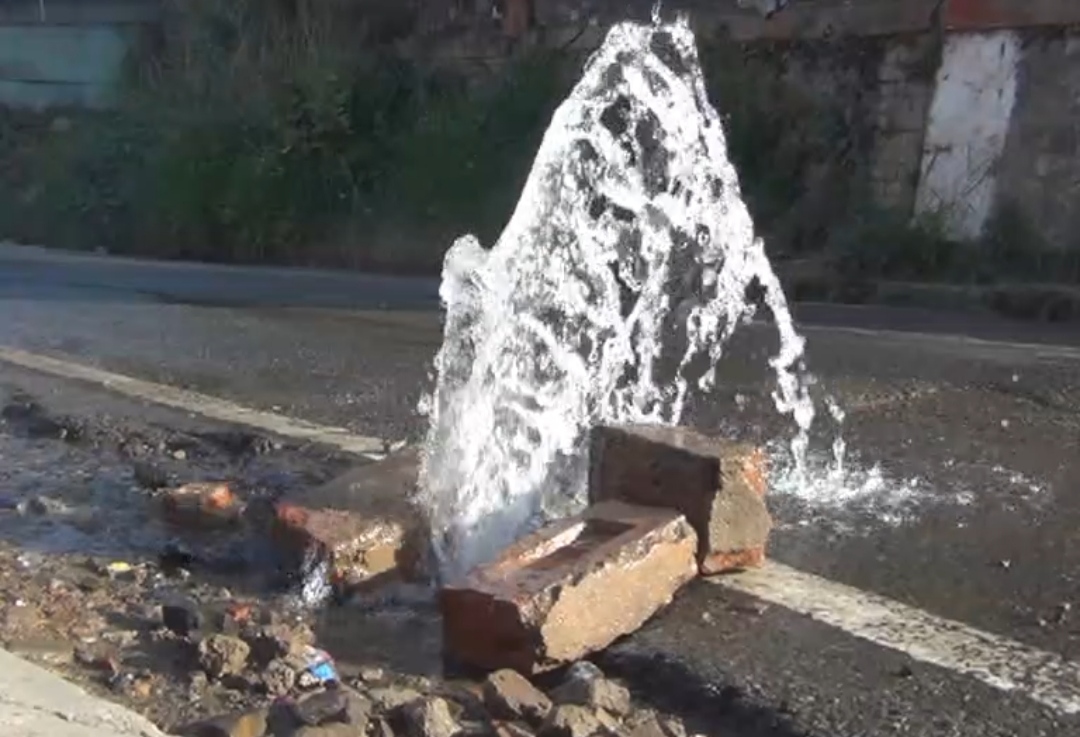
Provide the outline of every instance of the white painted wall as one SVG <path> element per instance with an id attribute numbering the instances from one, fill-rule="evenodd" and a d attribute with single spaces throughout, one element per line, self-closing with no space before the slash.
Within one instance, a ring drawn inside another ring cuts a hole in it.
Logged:
<path id="1" fill-rule="evenodd" d="M 951 236 L 961 239 L 972 239 L 980 236 L 994 204 L 996 165 L 1003 151 L 1017 93 L 1017 72 L 1022 48 L 1018 35 L 1010 30 L 987 33 L 957 33 L 946 38 L 925 134 L 920 179 L 916 194 L 916 215 L 941 213 Z"/>

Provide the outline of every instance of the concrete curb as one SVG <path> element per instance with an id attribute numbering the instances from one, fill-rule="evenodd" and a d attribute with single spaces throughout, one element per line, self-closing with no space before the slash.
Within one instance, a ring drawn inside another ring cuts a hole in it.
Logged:
<path id="1" fill-rule="evenodd" d="M 0 649 L 0 733 L 8 737 L 169 737 L 147 719 L 118 705 L 90 694 L 79 687 L 50 672 L 17 657 L 6 650 Z"/>
<path id="2" fill-rule="evenodd" d="M 1028 322 L 1063 323 L 1080 321 L 1080 290 L 1066 285 L 1042 284 L 1004 284 L 980 286 L 877 280 L 846 279 L 836 276 L 784 273 L 785 269 L 780 265 L 781 280 L 788 295 L 796 303 L 812 302 L 855 305 L 877 305 L 893 307 L 913 307 L 961 312 L 991 314 Z"/>

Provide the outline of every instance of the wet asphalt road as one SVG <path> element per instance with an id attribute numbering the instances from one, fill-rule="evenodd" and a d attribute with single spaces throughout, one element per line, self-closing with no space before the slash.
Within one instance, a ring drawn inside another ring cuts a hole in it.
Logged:
<path id="1" fill-rule="evenodd" d="M 832 394 L 847 411 L 844 427 L 851 473 L 843 498 L 830 486 L 773 496 L 779 522 L 772 556 L 784 563 L 1073 658 L 1080 658 L 1080 459 L 1080 330 L 1005 323 L 988 318 L 878 309 L 805 306 L 800 311 L 819 392 Z M 40 351 L 322 422 L 345 425 L 365 434 L 413 438 L 420 430 L 413 408 L 428 383 L 429 363 L 441 336 L 433 281 L 115 261 L 93 257 L 68 257 L 0 247 L 0 344 Z M 794 735 L 1080 735 L 1080 720 L 1059 720 L 1021 697 L 1005 695 L 942 669 L 907 664 L 907 659 L 777 608 L 753 615 L 731 609 L 732 593 L 701 585 L 688 592 L 667 615 L 615 651 L 630 662 L 665 655 L 658 692 L 689 693 L 694 674 L 718 685 L 724 716 L 712 716 L 727 733 Z M 720 391 L 692 407 L 692 423 L 773 444 L 789 431 L 769 408 L 765 361 L 772 348 L 767 329 L 746 331 L 731 348 Z M 823 464 L 833 428 L 823 422 L 814 443 Z M 875 464 L 882 475 L 877 490 L 860 488 Z"/>

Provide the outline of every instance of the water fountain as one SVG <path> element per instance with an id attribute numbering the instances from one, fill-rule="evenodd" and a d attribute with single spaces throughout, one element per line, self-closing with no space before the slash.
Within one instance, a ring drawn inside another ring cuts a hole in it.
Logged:
<path id="1" fill-rule="evenodd" d="M 777 381 L 774 399 L 778 411 L 792 416 L 797 429 L 789 447 L 798 470 L 802 467 L 815 410 L 802 367 L 804 342 L 795 330 L 784 295 L 740 193 L 737 173 L 728 158 L 721 120 L 707 98 L 695 41 L 686 18 L 664 24 L 655 18 L 652 24 L 623 23 L 614 27 L 550 122 L 513 215 L 495 245 L 486 251 L 472 235 L 458 239 L 445 257 L 441 295 L 446 311 L 444 343 L 435 360 L 436 387 L 420 406 L 430 421 L 421 473 L 421 503 L 428 509 L 443 580 L 452 580 L 492 555 L 540 519 L 575 511 L 584 501 L 587 429 L 601 422 L 679 423 L 690 391 L 710 389 L 728 338 L 756 312 L 747 290 L 753 287 L 762 294 L 779 336 L 779 351 L 771 360 Z"/>

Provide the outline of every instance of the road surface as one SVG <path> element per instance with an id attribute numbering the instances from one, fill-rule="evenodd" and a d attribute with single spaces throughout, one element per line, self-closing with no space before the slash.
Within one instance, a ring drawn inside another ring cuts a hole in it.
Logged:
<path id="1" fill-rule="evenodd" d="M 870 308 L 804 306 L 796 311 L 809 342 L 809 358 L 820 395 L 830 394 L 845 409 L 846 475 L 841 482 L 825 477 L 835 426 L 823 416 L 815 435 L 816 483 L 795 487 L 781 478 L 772 500 L 780 525 L 771 555 L 786 565 L 1070 660 L 1080 653 L 1080 364 L 1080 333 L 978 317 Z M 146 263 L 0 247 L 0 343 L 166 384 L 189 388 L 256 408 L 386 438 L 416 438 L 423 430 L 413 408 L 429 382 L 430 360 L 441 338 L 435 282 L 338 274 Z M 1010 694 L 951 668 L 927 664 L 781 606 L 760 604 L 704 582 L 682 596 L 670 612 L 613 651 L 614 665 L 652 663 L 657 695 L 695 700 L 719 732 L 752 735 L 1080 735 L 1079 719 L 1035 702 L 1023 689 Z M 720 390 L 693 405 L 690 420 L 700 427 L 776 445 L 789 434 L 789 426 L 771 410 L 766 359 L 773 348 L 768 326 L 757 326 L 735 341 L 723 370 Z"/>

